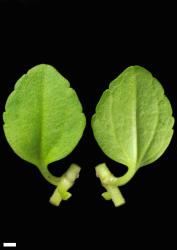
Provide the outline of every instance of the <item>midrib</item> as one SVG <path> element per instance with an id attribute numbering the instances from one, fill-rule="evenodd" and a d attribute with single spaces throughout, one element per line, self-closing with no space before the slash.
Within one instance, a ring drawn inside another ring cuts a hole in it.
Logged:
<path id="1" fill-rule="evenodd" d="M 39 141 L 40 139 L 39 144 L 39 157 L 41 165 L 44 165 L 43 160 L 43 125 L 44 111 L 43 107 L 44 101 L 44 87 L 45 77 L 45 73 L 43 70 L 43 76 L 41 80 L 41 84 L 39 85 L 41 85 L 39 89 L 40 89 L 40 95 L 39 93 L 40 99 L 39 103 L 40 107 L 40 112 L 39 119 L 40 117 L 39 126 Z"/>
<path id="2" fill-rule="evenodd" d="M 134 80 L 135 82 L 134 87 L 135 85 L 134 90 L 134 103 L 133 108 L 134 106 L 133 117 L 134 124 L 133 129 L 133 150 L 134 160 L 135 162 L 133 163 L 137 163 L 138 151 L 138 121 L 137 123 L 138 118 L 137 105 L 137 81 L 136 76 L 135 74 L 135 78 Z"/>

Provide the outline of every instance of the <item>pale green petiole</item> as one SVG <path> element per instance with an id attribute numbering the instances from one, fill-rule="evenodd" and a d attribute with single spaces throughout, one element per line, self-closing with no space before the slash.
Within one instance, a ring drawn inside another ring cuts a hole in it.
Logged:
<path id="1" fill-rule="evenodd" d="M 49 201 L 50 201 L 50 203 L 56 206 L 60 206 L 59 205 L 62 200 L 67 200 L 72 196 L 71 193 L 68 192 L 68 188 L 69 190 L 73 185 L 75 181 L 79 176 L 79 171 L 80 173 L 81 168 L 75 164 L 71 164 L 71 165 L 67 171 L 60 177 L 58 177 L 58 181 L 57 186 L 54 192 Z M 54 178 L 56 178 L 55 176 Z"/>
<path id="2" fill-rule="evenodd" d="M 107 200 L 112 200 L 115 206 L 117 207 L 123 205 L 125 202 L 124 198 L 121 193 L 118 187 L 117 180 L 118 182 L 118 178 L 117 178 L 110 172 L 105 163 L 101 164 L 99 164 L 96 168 L 96 175 L 100 180 L 102 185 L 107 191 L 102 194 L 103 198 Z"/>

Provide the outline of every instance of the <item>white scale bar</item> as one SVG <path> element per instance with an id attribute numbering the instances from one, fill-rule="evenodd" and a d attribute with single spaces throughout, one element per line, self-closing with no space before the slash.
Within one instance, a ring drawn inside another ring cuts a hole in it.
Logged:
<path id="1" fill-rule="evenodd" d="M 3 243 L 3 247 L 16 247 L 16 243 Z"/>

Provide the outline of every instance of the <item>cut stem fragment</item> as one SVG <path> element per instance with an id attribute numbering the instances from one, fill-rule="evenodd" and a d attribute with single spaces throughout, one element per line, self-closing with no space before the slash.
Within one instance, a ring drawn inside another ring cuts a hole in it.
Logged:
<path id="1" fill-rule="evenodd" d="M 117 207 L 123 205 L 125 202 L 125 200 L 120 191 L 118 187 L 117 180 L 119 179 L 117 178 L 110 172 L 105 163 L 101 164 L 99 164 L 96 168 L 96 175 L 100 180 L 102 185 L 107 191 L 102 194 L 103 198 L 107 200 L 112 200 L 115 206 Z"/>
<path id="2" fill-rule="evenodd" d="M 75 164 L 71 164 L 71 165 L 67 171 L 60 177 L 56 188 L 49 201 L 50 201 L 50 203 L 56 206 L 60 206 L 59 205 L 62 200 L 67 200 L 72 196 L 71 193 L 68 192 L 68 188 L 69 190 L 74 184 L 75 180 L 79 177 L 79 173 L 81 169 L 80 167 Z"/>

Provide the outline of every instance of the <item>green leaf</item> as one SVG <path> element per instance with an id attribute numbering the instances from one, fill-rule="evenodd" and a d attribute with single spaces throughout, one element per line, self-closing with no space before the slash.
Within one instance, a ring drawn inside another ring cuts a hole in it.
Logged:
<path id="1" fill-rule="evenodd" d="M 128 167 L 127 173 L 123 176 L 117 179 L 118 185 L 122 185 L 128 182 L 139 168 L 155 161 L 161 156 L 168 146 L 172 137 L 173 131 L 174 118 L 172 116 L 172 109 L 169 101 L 164 94 L 164 91 L 161 85 L 157 79 L 153 77 L 151 73 L 142 67 L 138 66 L 131 66 L 125 70 L 114 80 L 109 84 L 109 89 L 104 92 L 96 108 L 96 112 L 92 118 L 92 126 L 95 138 L 103 151 L 106 155 L 115 161 L 123 164 Z"/>
<path id="2" fill-rule="evenodd" d="M 10 145 L 17 155 L 23 159 L 37 166 L 45 178 L 54 185 L 57 185 L 59 179 L 50 174 L 47 168 L 48 164 L 66 157 L 75 147 L 81 138 L 86 122 L 84 114 L 82 112 L 82 106 L 74 90 L 70 86 L 68 81 L 50 65 L 41 64 L 36 66 L 31 69 L 16 82 L 15 89 L 8 98 L 3 116 L 4 122 L 4 129 L 5 135 Z"/>

